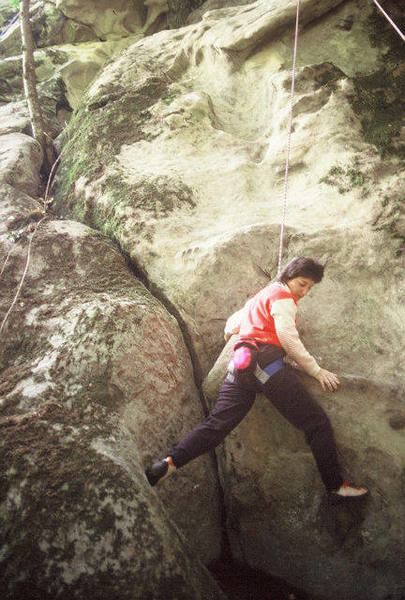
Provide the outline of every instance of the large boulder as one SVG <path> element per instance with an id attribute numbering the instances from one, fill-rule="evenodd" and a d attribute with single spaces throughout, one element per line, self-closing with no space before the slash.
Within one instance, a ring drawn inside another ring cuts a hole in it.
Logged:
<path id="1" fill-rule="evenodd" d="M 10 102 L 4 105 L 0 106 L 0 136 L 6 134 L 15 132 L 22 133 L 29 135 L 31 132 L 30 119 L 27 105 L 25 101 L 20 101 L 18 102 Z"/>
<path id="2" fill-rule="evenodd" d="M 5 184 L 1 188 L 0 250 L 2 275 L 0 367 L 1 487 L 1 548 L 2 596 L 6 599 L 63 598 L 82 597 L 88 593 L 95 598 L 199 598 L 207 600 L 224 597 L 200 561 L 207 563 L 218 557 L 221 545 L 220 512 L 215 471 L 209 456 L 191 467 L 191 471 L 179 474 L 156 494 L 144 477 L 144 468 L 203 416 L 188 352 L 178 322 L 130 271 L 118 250 L 104 237 L 80 223 L 45 218 L 40 204 L 17 189 Z M 25 268 L 29 268 L 19 296 L 15 297 Z M 29 252 L 28 241 L 41 219 Z"/>
<path id="3" fill-rule="evenodd" d="M 217 452 L 224 491 L 228 534 L 233 555 L 239 561 L 287 580 L 313 597 L 326 599 L 347 598 L 354 600 L 402 599 L 404 591 L 403 550 L 405 542 L 404 519 L 405 428 L 404 383 L 390 384 L 379 378 L 373 379 L 339 371 L 341 387 L 335 394 L 323 392 L 318 383 L 305 376 L 304 383 L 327 412 L 334 428 L 344 475 L 369 486 L 371 493 L 369 498 L 350 504 L 333 505 L 328 502 L 313 458 L 302 433 L 293 428 L 263 395 L 258 395 L 254 406 L 242 423 L 229 435 Z M 234 344 L 231 339 L 204 383 L 207 398 L 214 404 Z"/>
<path id="4" fill-rule="evenodd" d="M 66 106 L 69 110 L 77 108 L 82 95 L 86 89 L 107 62 L 124 48 L 140 38 L 138 36 L 133 36 L 114 41 L 98 42 L 90 42 L 79 44 L 63 44 L 50 48 L 37 50 L 34 54 L 36 70 L 37 90 L 45 110 L 53 108 L 48 118 L 57 116 L 61 106 Z M 9 103 L 14 100 L 19 100 L 23 92 L 22 71 L 22 56 L 13 56 L 0 61 L 0 102 Z"/>
<path id="5" fill-rule="evenodd" d="M 208 371 L 222 345 L 222 330 L 226 317 L 257 289 L 260 282 L 254 264 L 267 267 L 275 274 L 283 198 L 286 133 L 289 111 L 293 33 L 296 2 L 256 2 L 250 5 L 208 11 L 202 21 L 180 30 L 159 33 L 136 43 L 109 64 L 91 86 L 65 135 L 66 146 L 55 191 L 59 213 L 86 221 L 116 239 L 159 292 L 178 309 L 187 326 L 204 373 Z M 348 230 L 354 247 L 351 260 L 341 270 L 361 268 L 377 287 L 380 274 L 373 266 L 373 261 L 391 265 L 386 284 L 395 312 L 400 304 L 394 292 L 396 281 L 393 271 L 400 266 L 405 233 L 400 219 L 404 212 L 400 133 L 403 120 L 403 71 L 398 67 L 400 40 L 369 3 L 307 0 L 302 7 L 290 166 L 286 246 L 291 235 L 318 234 L 330 229 L 334 247 L 341 242 L 340 230 Z M 347 339 L 349 349 L 343 367 L 355 360 L 371 374 L 378 365 L 390 378 L 396 371 L 388 361 L 381 365 L 379 328 L 370 327 L 361 345 Z M 397 320 L 392 315 L 383 320 L 388 337 L 397 335 Z M 337 264 L 335 252 L 330 244 L 319 249 L 321 258 Z M 362 320 L 356 304 L 347 305 L 347 319 Z M 324 341 L 319 348 L 322 355 L 331 355 L 330 342 Z M 359 302 L 367 306 L 369 290 L 362 289 Z M 385 300 L 376 296 L 378 310 L 385 311 Z M 347 289 L 341 285 L 338 297 L 346 297 Z M 362 356 L 370 344 L 366 362 Z M 383 261 L 376 258 L 382 247 Z M 378 103 L 370 101 L 376 94 Z"/>
<path id="6" fill-rule="evenodd" d="M 31 4 L 30 11 L 30 22 L 34 39 L 37 47 L 42 47 L 52 45 L 63 39 L 62 33 L 65 17 L 61 12 L 56 10 L 54 5 L 48 2 L 39 1 Z M 0 57 L 8 57 L 21 53 L 21 40 L 20 21 L 18 15 L 2 32 L 0 39 Z"/>
<path id="7" fill-rule="evenodd" d="M 300 326 L 304 342 L 324 366 L 342 376 L 342 391 L 330 397 L 313 390 L 333 419 L 346 472 L 373 488 L 370 500 L 356 509 L 328 507 L 314 464 L 301 435 L 291 430 L 262 398 L 219 454 L 232 552 L 239 560 L 285 578 L 315 596 L 381 600 L 403 594 L 400 555 L 404 540 L 401 532 L 403 481 L 403 417 L 401 404 L 405 371 L 399 348 L 403 345 L 404 246 L 403 71 L 400 65 L 401 41 L 369 2 L 305 1 L 302 6 L 283 260 L 299 255 L 315 256 L 327 264 L 325 281 L 302 304 Z M 266 282 L 257 266 L 276 273 L 283 199 L 286 134 L 289 112 L 293 32 L 296 2 L 258 2 L 245 6 L 235 6 L 206 12 L 201 21 L 179 30 L 161 32 L 134 44 L 109 63 L 90 87 L 64 134 L 64 152 L 54 190 L 56 211 L 96 227 L 118 242 L 153 291 L 178 315 L 192 345 L 201 374 L 208 373 L 223 342 L 222 332 L 225 319 Z M 401 15 L 394 1 L 386 5 L 396 20 Z"/>
<path id="8" fill-rule="evenodd" d="M 34 41 L 37 48 L 43 48 L 57 45 L 65 43 L 82 43 L 90 41 L 100 41 L 100 37 L 96 31 L 86 22 L 68 18 L 61 9 L 56 6 L 54 1 L 41 1 L 35 3 L 31 3 L 30 12 L 30 20 Z M 20 22 L 18 18 L 9 24 L 2 33 L 0 40 L 0 55 L 5 57 L 21 53 L 21 41 Z M 130 34 L 127 29 L 126 35 Z"/>
<path id="9" fill-rule="evenodd" d="M 22 133 L 14 132 L 0 136 L 0 158 L 1 164 L 0 173 L 0 185 L 6 183 L 27 194 L 34 197 L 38 194 L 40 187 L 40 180 L 39 173 L 43 158 L 43 154 L 40 144 L 30 136 Z"/>

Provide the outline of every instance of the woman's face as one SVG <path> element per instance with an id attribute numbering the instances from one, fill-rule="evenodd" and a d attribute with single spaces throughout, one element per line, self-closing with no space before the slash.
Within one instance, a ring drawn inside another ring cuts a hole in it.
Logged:
<path id="1" fill-rule="evenodd" d="M 315 283 L 312 279 L 305 277 L 299 276 L 294 278 L 287 281 L 287 285 L 291 292 L 298 300 L 302 298 L 307 295 L 310 290 Z"/>

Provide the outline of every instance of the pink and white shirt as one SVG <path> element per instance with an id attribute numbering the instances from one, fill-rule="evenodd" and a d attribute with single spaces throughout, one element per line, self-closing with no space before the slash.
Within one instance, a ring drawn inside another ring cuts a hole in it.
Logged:
<path id="1" fill-rule="evenodd" d="M 315 359 L 306 349 L 301 341 L 296 327 L 297 315 L 297 299 L 292 294 L 287 285 L 277 282 L 264 287 L 253 297 L 247 301 L 244 307 L 232 315 L 227 321 L 225 328 L 225 339 L 229 339 L 230 335 L 237 334 L 242 338 L 251 338 L 257 341 L 275 345 L 283 348 L 289 357 L 311 376 L 316 377 L 319 372 L 320 368 Z"/>

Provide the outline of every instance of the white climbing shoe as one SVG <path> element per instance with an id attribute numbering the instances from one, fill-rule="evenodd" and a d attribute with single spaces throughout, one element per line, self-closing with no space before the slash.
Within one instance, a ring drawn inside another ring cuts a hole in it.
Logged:
<path id="1" fill-rule="evenodd" d="M 331 492 L 331 497 L 337 499 L 335 500 L 342 499 L 355 499 L 364 497 L 369 494 L 369 490 L 365 486 L 359 487 L 355 487 L 352 483 L 348 482 L 344 482 L 339 489 Z"/>

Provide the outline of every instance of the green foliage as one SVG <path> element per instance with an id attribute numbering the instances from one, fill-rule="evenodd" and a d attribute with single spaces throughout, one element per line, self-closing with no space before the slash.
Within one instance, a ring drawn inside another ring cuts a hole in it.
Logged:
<path id="1" fill-rule="evenodd" d="M 343 194 L 351 190 L 356 187 L 362 187 L 366 182 L 366 177 L 359 167 L 356 161 L 354 161 L 353 165 L 346 165 L 345 167 L 338 165 L 333 166 L 328 172 L 327 175 L 321 178 L 319 182 L 325 183 L 330 186 L 334 186 L 338 188 L 339 193 Z"/>

